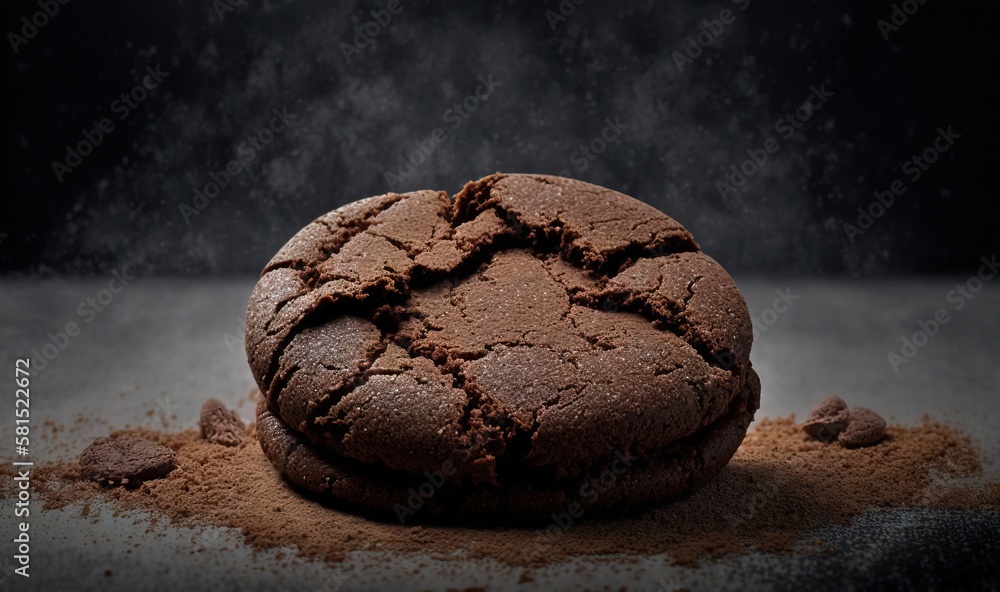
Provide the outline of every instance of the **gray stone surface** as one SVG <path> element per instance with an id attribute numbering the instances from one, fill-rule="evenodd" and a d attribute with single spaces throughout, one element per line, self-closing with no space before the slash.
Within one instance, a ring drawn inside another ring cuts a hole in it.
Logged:
<path id="1" fill-rule="evenodd" d="M 841 550 L 833 555 L 778 557 L 755 554 L 726 560 L 697 570 L 664 566 L 663 557 L 594 562 L 579 558 L 579 573 L 563 567 L 532 571 L 535 582 L 517 585 L 522 569 L 481 561 L 443 562 L 419 556 L 385 556 L 380 574 L 348 569 L 360 556 L 352 555 L 344 565 L 329 566 L 267 552 L 253 555 L 238 535 L 218 529 L 194 530 L 157 523 L 155 538 L 145 533 L 148 523 L 140 515 L 113 516 L 110 508 L 97 506 L 85 520 L 77 508 L 33 513 L 31 580 L 6 575 L 12 544 L 0 543 L 0 590 L 152 590 L 185 588 L 195 590 L 363 590 L 388 584 L 398 591 L 485 586 L 492 590 L 581 589 L 583 577 L 590 589 L 669 590 L 685 586 L 694 589 L 997 589 L 996 558 L 1000 544 L 1000 514 L 915 510 L 870 514 L 847 528 L 831 528 L 818 535 Z M 917 422 L 925 413 L 964 426 L 993 457 L 1000 448 L 997 394 L 1000 389 L 1000 286 L 989 284 L 957 311 L 947 294 L 966 277 L 868 282 L 804 279 L 770 280 L 738 278 L 760 331 L 751 356 L 763 382 L 762 408 L 758 416 L 804 415 L 816 400 L 833 393 L 882 413 L 895 422 Z M 69 425 L 78 417 L 102 418 L 108 425 L 84 424 L 61 437 L 62 449 L 33 448 L 35 462 L 81 450 L 90 440 L 112 428 L 155 420 L 175 429 L 194 427 L 202 401 L 211 395 L 234 406 L 254 388 L 242 349 L 242 313 L 254 280 L 245 278 L 207 281 L 137 278 L 92 318 L 77 309 L 107 285 L 107 281 L 0 281 L 0 365 L 13 375 L 14 360 L 42 348 L 71 321 L 82 329 L 44 369 L 35 371 L 32 384 L 32 422 L 37 430 L 45 420 Z M 895 373 L 886 356 L 943 307 L 951 319 Z M 5 408 L 0 429 L 0 460 L 12 460 L 13 420 Z M 797 297 L 784 313 L 770 314 L 778 289 Z M 14 537 L 12 508 L 4 507 L 0 541 Z M 251 405 L 238 408 L 244 420 L 251 420 Z M 997 466 L 986 469 L 996 478 Z"/>

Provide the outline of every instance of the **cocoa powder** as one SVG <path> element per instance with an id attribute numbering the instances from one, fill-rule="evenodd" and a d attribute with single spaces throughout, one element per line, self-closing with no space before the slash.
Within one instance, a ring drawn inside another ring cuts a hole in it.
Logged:
<path id="1" fill-rule="evenodd" d="M 470 558 L 491 558 L 513 565 L 537 565 L 579 556 L 667 553 L 675 563 L 691 564 L 749 550 L 784 553 L 814 542 L 810 533 L 822 527 L 845 524 L 866 512 L 909 507 L 1000 510 L 1000 483 L 982 482 L 980 458 L 971 441 L 949 426 L 926 419 L 919 426 L 888 426 L 884 442 L 868 448 L 851 449 L 819 442 L 807 436 L 792 418 L 761 421 L 718 477 L 689 498 L 648 511 L 639 517 L 591 519 L 585 515 L 567 528 L 546 528 L 550 523 L 521 528 L 470 528 L 435 525 L 410 526 L 376 521 L 311 501 L 282 480 L 262 453 L 255 439 L 248 438 L 232 448 L 206 442 L 196 429 L 172 434 L 139 429 L 119 432 L 112 437 L 140 436 L 174 449 L 178 467 L 163 479 L 145 482 L 138 489 L 106 489 L 84 480 L 75 461 L 40 466 L 35 479 L 48 509 L 77 504 L 85 510 L 94 497 L 104 498 L 122 510 L 142 509 L 184 525 L 215 525 L 240 529 L 246 543 L 259 550 L 291 546 L 308 558 L 339 561 L 350 551 L 375 549 L 397 553 L 422 552 L 445 559 L 460 551 Z"/>

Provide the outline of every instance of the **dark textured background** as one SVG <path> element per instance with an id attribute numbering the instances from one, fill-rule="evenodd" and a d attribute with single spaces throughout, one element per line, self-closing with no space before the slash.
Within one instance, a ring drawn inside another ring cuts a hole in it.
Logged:
<path id="1" fill-rule="evenodd" d="M 560 173 L 611 187 L 653 204 L 690 227 L 704 248 L 734 273 L 888 275 L 915 272 L 974 273 L 979 257 L 995 253 L 997 241 L 997 11 L 995 4 L 928 1 L 886 42 L 876 23 L 892 14 L 892 2 L 751 1 L 744 12 L 735 2 L 585 2 L 553 30 L 544 12 L 558 9 L 557 2 L 426 3 L 402 0 L 403 10 L 349 64 L 339 46 L 388 1 L 327 3 L 308 0 L 245 0 L 220 18 L 211 2 L 154 3 L 72 0 L 15 54 L 8 41 L 3 47 L 3 199 L 0 220 L 0 273 L 52 275 L 93 274 L 126 264 L 145 274 L 255 274 L 285 239 L 314 217 L 349 201 L 390 190 L 384 174 L 439 126 L 448 137 L 398 189 L 435 188 L 455 192 L 467 181 L 494 171 Z M 823 83 L 835 94 L 736 194 L 723 199 L 715 187 L 723 172 L 774 133 L 774 121 L 806 101 L 811 86 Z M 239 143 L 266 124 L 271 109 L 285 106 L 299 117 L 188 225 L 177 209 L 236 155 Z M 160 65 L 170 76 L 60 184 L 51 166 L 96 120 L 113 116 L 111 103 L 141 80 L 145 67 Z M 929 145 L 941 126 L 963 135 L 869 230 L 849 243 L 843 225 L 902 174 L 900 164 Z M 725 7 L 737 14 L 707 51 L 679 73 L 671 56 Z M 444 120 L 446 110 L 475 90 L 477 77 L 491 75 L 502 84 L 457 130 Z M 600 134 L 609 116 L 629 127 L 582 171 L 572 153 Z M 39 8 L 34 2 L 16 1 L 4 5 L 4 36 Z"/>

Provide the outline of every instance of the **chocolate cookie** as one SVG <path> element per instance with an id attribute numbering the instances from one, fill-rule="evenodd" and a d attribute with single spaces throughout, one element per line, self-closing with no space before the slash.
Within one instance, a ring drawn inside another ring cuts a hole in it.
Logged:
<path id="1" fill-rule="evenodd" d="M 803 424 L 803 428 L 808 434 L 821 441 L 828 442 L 836 440 L 838 436 L 848 425 L 851 418 L 847 404 L 839 396 L 833 395 L 822 400 L 813 407 Z"/>
<path id="2" fill-rule="evenodd" d="M 624 509 L 669 499 L 691 492 L 712 478 L 737 449 L 758 405 L 760 385 L 749 361 L 752 328 L 745 302 L 729 275 L 700 249 L 688 231 L 658 210 L 617 192 L 573 180 L 548 176 L 495 174 L 467 185 L 454 199 L 437 190 L 385 195 L 354 202 L 317 219 L 292 238 L 266 266 L 250 300 L 246 326 L 247 357 L 262 394 L 257 433 L 266 455 L 287 478 L 314 493 L 407 518 L 419 511 L 432 514 L 549 515 L 577 504 L 587 510 Z"/>
<path id="3" fill-rule="evenodd" d="M 850 413 L 850 422 L 843 431 L 839 433 L 838 439 L 844 446 L 852 448 L 876 445 L 884 439 L 887 423 L 880 415 L 869 409 L 861 407 L 854 407 Z"/>
<path id="4" fill-rule="evenodd" d="M 83 477 L 111 486 L 138 486 L 142 481 L 164 477 L 174 469 L 176 456 L 175 452 L 170 448 L 143 438 L 130 436 L 117 438 L 98 438 L 82 452 L 79 461 Z"/>

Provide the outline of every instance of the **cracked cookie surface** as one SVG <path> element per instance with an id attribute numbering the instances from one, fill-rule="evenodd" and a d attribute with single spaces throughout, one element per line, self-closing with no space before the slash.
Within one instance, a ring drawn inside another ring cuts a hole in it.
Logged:
<path id="1" fill-rule="evenodd" d="M 603 510 L 639 505 L 683 495 L 710 479 L 736 450 L 756 410 L 760 387 L 749 361 L 752 328 L 744 300 L 728 274 L 700 250 L 688 231 L 658 210 L 614 191 L 559 177 L 496 174 L 468 184 L 454 199 L 437 190 L 388 195 L 357 201 L 319 218 L 294 236 L 266 266 L 252 295 L 247 314 L 247 354 L 262 396 L 258 414 L 258 437 L 271 462 L 292 481 L 316 493 L 383 511 L 407 504 L 407 491 L 431 473 L 444 477 L 422 506 L 443 513 L 484 512 L 520 515 L 554 512 L 582 496 L 583 486 L 624 457 L 635 462 L 590 504 Z"/>

